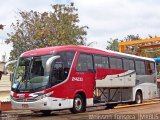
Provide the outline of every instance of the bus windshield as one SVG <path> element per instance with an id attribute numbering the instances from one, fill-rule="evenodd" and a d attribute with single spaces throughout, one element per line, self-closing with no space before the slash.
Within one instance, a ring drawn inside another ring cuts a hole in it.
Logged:
<path id="1" fill-rule="evenodd" d="M 42 90 L 47 88 L 52 85 L 52 86 L 57 84 L 63 81 L 67 78 L 70 68 L 73 58 L 74 54 L 75 53 L 71 52 L 61 52 L 50 55 L 39 56 L 31 57 L 20 57 L 17 64 L 14 74 L 13 82 L 12 86 L 12 90 L 14 90 L 18 92 L 30 92 Z M 46 66 L 46 63 L 49 58 L 53 56 L 58 56 L 56 55 L 60 56 L 59 58 L 52 62 L 51 69 L 48 73 Z M 72 53 L 73 53 L 73 54 L 69 54 Z M 65 58 L 66 57 L 68 58 Z"/>

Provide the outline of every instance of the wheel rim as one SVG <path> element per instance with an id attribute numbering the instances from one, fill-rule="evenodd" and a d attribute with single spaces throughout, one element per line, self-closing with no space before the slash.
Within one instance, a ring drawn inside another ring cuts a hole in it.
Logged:
<path id="1" fill-rule="evenodd" d="M 80 111 L 82 107 L 82 100 L 80 98 L 76 98 L 75 101 L 75 109 L 78 111 Z"/>
<path id="2" fill-rule="evenodd" d="M 138 104 L 142 103 L 141 102 L 141 96 L 138 94 L 136 98 L 137 105 Z"/>

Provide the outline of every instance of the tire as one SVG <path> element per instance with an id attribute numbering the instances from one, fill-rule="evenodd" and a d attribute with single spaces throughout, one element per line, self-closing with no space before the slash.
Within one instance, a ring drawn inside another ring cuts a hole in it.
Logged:
<path id="1" fill-rule="evenodd" d="M 141 104 L 143 101 L 142 93 L 139 91 L 136 92 L 135 100 L 135 104 Z"/>
<path id="2" fill-rule="evenodd" d="M 73 108 L 72 108 L 69 110 L 73 113 L 79 113 L 87 111 L 86 110 L 85 100 L 81 95 L 77 94 L 74 99 L 73 104 Z"/>
<path id="3" fill-rule="evenodd" d="M 51 114 L 51 110 L 41 110 L 42 114 L 48 116 Z"/>

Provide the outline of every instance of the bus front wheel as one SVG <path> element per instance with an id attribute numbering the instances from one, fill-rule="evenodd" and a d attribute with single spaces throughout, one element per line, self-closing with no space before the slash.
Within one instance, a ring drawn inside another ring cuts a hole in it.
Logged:
<path id="1" fill-rule="evenodd" d="M 136 92 L 135 100 L 135 104 L 141 104 L 143 100 L 142 93 L 139 91 Z"/>
<path id="2" fill-rule="evenodd" d="M 77 94 L 74 99 L 73 104 L 73 108 L 72 108 L 69 110 L 73 113 L 77 113 L 84 112 L 86 111 L 85 101 L 84 103 L 84 98 L 79 94 Z"/>

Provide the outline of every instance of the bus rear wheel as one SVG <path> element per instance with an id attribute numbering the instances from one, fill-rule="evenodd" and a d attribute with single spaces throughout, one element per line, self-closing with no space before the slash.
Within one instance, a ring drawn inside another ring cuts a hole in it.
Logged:
<path id="1" fill-rule="evenodd" d="M 73 104 L 73 108 L 72 108 L 69 110 L 73 113 L 79 113 L 87 111 L 86 110 L 85 102 L 83 101 L 85 101 L 83 97 L 81 95 L 77 94 L 74 99 Z"/>
<path id="2" fill-rule="evenodd" d="M 139 91 L 136 92 L 135 100 L 135 104 L 141 104 L 143 100 L 142 93 Z"/>

